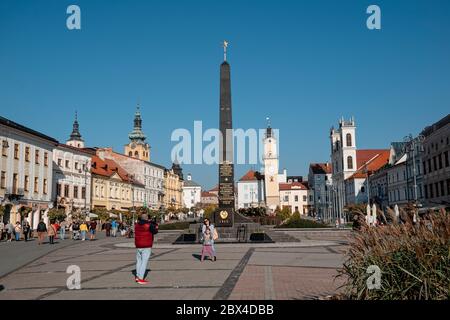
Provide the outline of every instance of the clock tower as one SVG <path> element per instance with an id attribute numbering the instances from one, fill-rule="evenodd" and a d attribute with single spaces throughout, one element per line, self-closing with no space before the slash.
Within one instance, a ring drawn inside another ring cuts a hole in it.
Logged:
<path id="1" fill-rule="evenodd" d="M 275 212 L 276 207 L 280 205 L 279 192 L 278 172 L 279 166 L 279 162 L 277 152 L 277 141 L 270 126 L 270 123 L 268 123 L 265 136 L 264 142 L 264 155 L 263 159 L 264 163 L 265 187 L 266 199 L 266 205 L 270 211 Z"/>
<path id="2" fill-rule="evenodd" d="M 130 143 L 126 145 L 124 151 L 125 155 L 146 161 L 150 161 L 150 147 L 146 140 L 146 136 L 142 130 L 142 122 L 140 110 L 140 106 L 138 105 L 135 115 L 134 122 L 134 127 L 133 131 L 129 135 Z"/>

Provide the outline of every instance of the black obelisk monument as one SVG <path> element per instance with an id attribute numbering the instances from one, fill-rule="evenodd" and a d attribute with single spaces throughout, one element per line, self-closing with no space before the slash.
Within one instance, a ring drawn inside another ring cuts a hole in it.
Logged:
<path id="1" fill-rule="evenodd" d="M 218 197 L 219 205 L 214 214 L 214 222 L 216 227 L 232 227 L 234 222 L 234 209 L 235 205 L 234 182 L 233 147 L 232 113 L 231 96 L 231 85 L 230 66 L 226 59 L 226 51 L 228 43 L 224 40 L 224 61 L 220 67 L 220 127 L 221 137 L 220 141 L 219 180 L 219 192 Z"/>

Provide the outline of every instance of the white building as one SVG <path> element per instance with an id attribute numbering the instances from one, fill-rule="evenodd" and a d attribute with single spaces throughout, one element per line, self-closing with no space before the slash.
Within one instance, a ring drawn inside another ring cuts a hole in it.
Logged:
<path id="1" fill-rule="evenodd" d="M 262 175 L 250 169 L 237 183 L 237 187 L 238 191 L 237 193 L 238 201 L 238 209 L 244 208 L 265 206 L 264 183 L 264 179 Z"/>
<path id="2" fill-rule="evenodd" d="M 367 202 L 368 197 L 367 192 L 367 176 L 374 172 L 386 164 L 389 159 L 389 149 L 379 149 L 357 150 L 356 143 L 356 127 L 354 119 L 352 117 L 350 121 L 340 120 L 338 129 L 332 128 L 330 132 L 331 152 L 332 180 L 332 191 L 333 217 L 344 217 L 344 207 L 349 204 Z"/>
<path id="3" fill-rule="evenodd" d="M 408 196 L 407 177 L 406 168 L 407 154 L 404 154 L 398 161 L 387 169 L 388 189 L 388 193 L 389 205 L 393 206 L 394 205 L 402 206 L 408 203 Z"/>
<path id="4" fill-rule="evenodd" d="M 279 186 L 280 193 L 279 196 L 280 205 L 281 209 L 289 207 L 292 213 L 298 212 L 302 215 L 308 215 L 314 202 L 313 192 L 303 183 L 297 182 L 291 183 L 280 183 Z"/>
<path id="5" fill-rule="evenodd" d="M 279 193 L 279 164 L 277 144 L 277 140 L 273 130 L 269 124 L 266 130 L 265 137 L 263 141 L 264 147 L 264 153 L 263 157 L 264 165 L 264 173 L 265 195 L 265 202 L 268 209 L 269 213 L 273 213 L 280 204 Z"/>
<path id="6" fill-rule="evenodd" d="M 67 215 L 74 211 L 82 212 L 83 211 L 89 211 L 91 207 L 91 154 L 81 149 L 67 145 L 59 144 L 53 151 L 53 184 L 52 199 L 55 201 L 58 208 L 64 208 Z"/>
<path id="7" fill-rule="evenodd" d="M 192 208 L 201 203 L 201 197 L 202 189 L 200 185 L 192 180 L 192 178 L 191 174 L 188 174 L 183 186 L 183 203 L 185 208 Z"/>
<path id="8" fill-rule="evenodd" d="M 57 140 L 0 116 L 0 140 L 2 149 L 0 159 L 0 197 L 1 205 L 6 207 L 3 218 L 4 223 L 10 221 L 14 223 L 25 218 L 29 221 L 32 227 L 36 228 L 41 218 L 45 218 L 49 208 L 51 207 L 52 183 L 52 171 L 53 165 L 52 158 L 53 150 L 58 144 Z"/>

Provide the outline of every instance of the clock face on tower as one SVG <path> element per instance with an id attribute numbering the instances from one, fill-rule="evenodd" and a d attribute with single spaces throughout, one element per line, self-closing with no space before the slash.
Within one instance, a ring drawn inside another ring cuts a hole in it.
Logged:
<path id="1" fill-rule="evenodd" d="M 132 149 L 135 149 L 136 148 L 136 144 L 134 143 L 132 143 L 131 146 Z"/>

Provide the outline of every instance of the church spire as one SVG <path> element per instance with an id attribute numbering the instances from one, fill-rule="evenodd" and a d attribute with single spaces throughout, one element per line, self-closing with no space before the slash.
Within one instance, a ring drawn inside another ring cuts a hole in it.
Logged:
<path id="1" fill-rule="evenodd" d="M 140 109 L 140 105 L 138 104 L 137 103 L 137 108 L 135 114 L 134 123 L 134 127 L 133 131 L 129 134 L 129 138 L 132 142 L 139 143 L 145 143 L 146 137 L 143 131 L 142 130 L 142 121 Z"/>
<path id="2" fill-rule="evenodd" d="M 82 137 L 79 131 L 79 124 L 77 118 L 77 111 L 75 111 L 75 119 L 73 125 L 73 129 L 69 140 L 72 141 L 83 141 Z"/>

